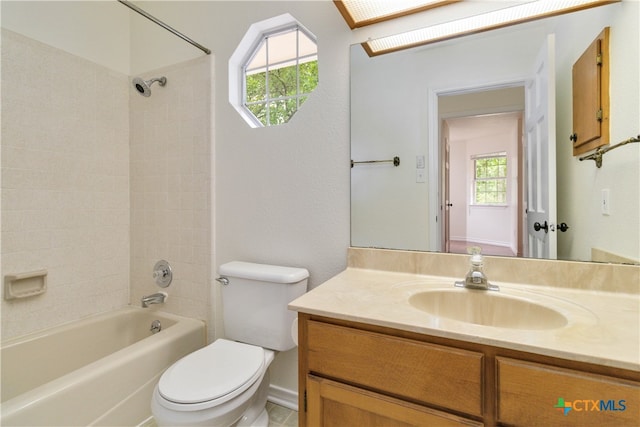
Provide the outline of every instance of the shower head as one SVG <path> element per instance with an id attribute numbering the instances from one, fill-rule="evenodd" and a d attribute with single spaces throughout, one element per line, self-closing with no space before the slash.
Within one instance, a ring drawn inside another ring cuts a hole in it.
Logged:
<path id="1" fill-rule="evenodd" d="M 149 80 L 144 80 L 139 77 L 135 77 L 132 82 L 135 89 L 143 96 L 148 97 L 151 95 L 151 91 L 150 86 L 155 82 L 159 82 L 159 86 L 165 86 L 167 80 L 165 76 L 157 78 L 153 78 Z"/>

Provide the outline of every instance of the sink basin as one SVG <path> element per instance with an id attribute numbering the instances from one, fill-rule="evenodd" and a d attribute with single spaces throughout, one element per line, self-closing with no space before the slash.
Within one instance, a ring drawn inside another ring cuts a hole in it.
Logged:
<path id="1" fill-rule="evenodd" d="M 555 329 L 567 325 L 568 321 L 563 314 L 553 309 L 527 299 L 491 291 L 459 289 L 421 291 L 411 296 L 409 302 L 412 306 L 433 316 L 479 325 L 513 329 L 527 329 L 532 330 Z"/>

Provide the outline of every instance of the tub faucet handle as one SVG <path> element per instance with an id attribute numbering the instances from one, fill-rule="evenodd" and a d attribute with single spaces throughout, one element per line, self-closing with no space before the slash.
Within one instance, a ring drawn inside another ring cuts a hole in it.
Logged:
<path id="1" fill-rule="evenodd" d="M 155 265 L 153 271 L 153 277 L 156 283 L 160 287 L 165 288 L 169 286 L 172 280 L 172 269 L 167 260 L 159 260 Z"/>

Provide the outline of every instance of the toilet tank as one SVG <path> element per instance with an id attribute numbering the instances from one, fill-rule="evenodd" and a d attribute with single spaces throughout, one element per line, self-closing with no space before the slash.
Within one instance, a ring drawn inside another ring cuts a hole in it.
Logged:
<path id="1" fill-rule="evenodd" d="M 220 275 L 228 279 L 228 284 L 222 286 L 222 301 L 225 336 L 230 339 L 279 351 L 285 351 L 295 347 L 291 332 L 292 325 L 296 317 L 296 313 L 287 309 L 287 304 L 306 292 L 309 273 L 306 269 L 235 261 L 219 266 Z"/>

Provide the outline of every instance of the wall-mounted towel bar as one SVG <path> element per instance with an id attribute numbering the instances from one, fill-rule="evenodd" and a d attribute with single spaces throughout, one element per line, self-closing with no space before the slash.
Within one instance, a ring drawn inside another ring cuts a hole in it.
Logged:
<path id="1" fill-rule="evenodd" d="M 632 137 L 627 140 L 621 142 L 612 146 L 609 146 L 605 148 L 598 147 L 594 153 L 579 158 L 580 161 L 587 160 L 595 160 L 597 168 L 601 168 L 603 159 L 603 155 L 607 152 L 624 145 L 635 142 L 640 142 L 640 134 L 636 137 Z"/>
<path id="2" fill-rule="evenodd" d="M 353 168 L 354 165 L 357 164 L 380 163 L 392 163 L 395 167 L 399 166 L 400 162 L 400 158 L 396 155 L 393 159 L 389 160 L 379 160 L 361 161 L 357 161 L 351 160 L 351 167 Z"/>

